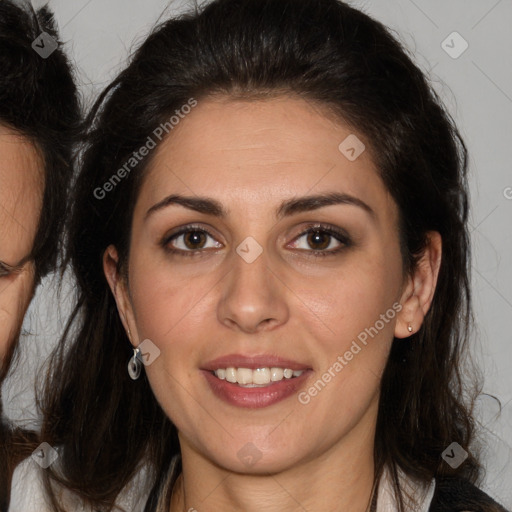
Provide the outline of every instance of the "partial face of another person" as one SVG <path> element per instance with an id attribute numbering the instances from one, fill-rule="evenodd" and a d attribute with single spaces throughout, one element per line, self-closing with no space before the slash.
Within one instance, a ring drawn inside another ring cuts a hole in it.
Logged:
<path id="1" fill-rule="evenodd" d="M 0 302 L 0 362 L 5 357 L 10 344 L 14 342 L 20 331 L 23 318 L 32 297 L 34 288 L 34 264 L 30 257 L 39 222 L 44 188 L 43 165 L 40 156 L 33 144 L 24 137 L 9 129 L 0 125 Z"/>
<path id="2" fill-rule="evenodd" d="M 434 283 L 428 271 L 415 281 L 403 274 L 399 240 L 397 207 L 378 174 L 368 150 L 349 160 L 338 146 L 354 132 L 347 126 L 331 119 L 302 99 L 287 98 L 248 102 L 223 99 L 203 100 L 174 130 L 158 149 L 144 180 L 134 209 L 127 283 L 115 273 L 116 250 L 111 246 L 105 253 L 105 269 L 134 346 L 147 339 L 161 352 L 145 370 L 157 400 L 178 428 L 182 450 L 232 471 L 277 472 L 311 461 L 356 454 L 363 448 L 372 450 L 380 381 L 394 336 L 406 337 L 409 321 L 418 329 L 431 296 L 428 285 Z"/>

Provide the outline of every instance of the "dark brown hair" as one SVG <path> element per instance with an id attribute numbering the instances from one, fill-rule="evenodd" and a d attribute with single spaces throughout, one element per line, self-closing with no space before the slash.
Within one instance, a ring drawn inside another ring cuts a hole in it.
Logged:
<path id="1" fill-rule="evenodd" d="M 78 302 L 61 345 L 55 355 L 43 405 L 45 416 L 42 435 L 47 442 L 63 447 L 60 462 L 46 473 L 47 483 L 57 482 L 77 493 L 85 502 L 100 510 L 111 510 L 117 496 L 145 460 L 152 471 L 155 495 L 173 455 L 179 452 L 177 432 L 156 401 L 145 375 L 133 383 L 125 369 L 132 352 L 103 272 L 102 255 L 111 243 L 118 248 L 121 270 L 126 267 L 133 209 L 150 157 L 142 161 L 102 199 L 94 194 L 146 141 L 149 134 L 192 97 L 199 101 L 215 94 L 236 98 L 259 99 L 288 93 L 322 105 L 366 138 L 384 183 L 398 205 L 404 272 L 412 272 L 424 249 L 429 230 L 442 234 L 443 255 L 435 297 L 421 329 L 406 340 L 395 339 L 382 380 L 375 448 L 376 471 L 389 463 L 399 497 L 396 467 L 425 482 L 444 475 L 457 475 L 474 483 L 480 475 L 480 465 L 474 452 L 455 470 L 442 461 L 441 453 L 454 440 L 467 450 L 473 438 L 472 401 L 466 402 L 462 366 L 471 320 L 469 242 L 467 227 L 468 199 L 466 148 L 452 120 L 423 74 L 397 40 L 379 22 L 338 0 L 215 0 L 203 8 L 160 24 L 134 54 L 127 68 L 103 91 L 90 114 L 81 172 L 76 183 L 70 229 L 68 258 L 77 277 Z"/>
<path id="2" fill-rule="evenodd" d="M 44 188 L 42 209 L 30 259 L 35 262 L 35 285 L 46 275 L 56 268 L 67 201 L 67 194 L 72 172 L 72 145 L 77 139 L 80 114 L 77 93 L 72 74 L 72 68 L 61 48 L 57 48 L 48 58 L 44 59 L 32 48 L 33 41 L 44 31 L 57 42 L 58 38 L 52 14 L 46 7 L 35 12 L 29 8 L 23 9 L 8 0 L 3 0 L 0 5 L 0 124 L 13 130 L 29 140 L 40 154 L 44 168 Z M 2 419 L 2 405 L 0 401 L 0 511 L 7 510 L 12 472 L 17 463 L 31 452 L 36 441 L 34 433 L 24 432 L 15 428 Z M 16 352 L 18 332 L 14 339 L 9 340 L 8 350 L 0 366 L 0 385 L 5 378 Z"/>

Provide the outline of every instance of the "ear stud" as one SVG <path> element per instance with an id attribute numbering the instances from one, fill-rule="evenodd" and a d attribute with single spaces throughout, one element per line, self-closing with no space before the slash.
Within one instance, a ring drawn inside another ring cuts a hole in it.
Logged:
<path id="1" fill-rule="evenodd" d="M 408 328 L 409 333 L 410 333 L 414 330 L 413 329 L 412 327 L 409 323 Z"/>

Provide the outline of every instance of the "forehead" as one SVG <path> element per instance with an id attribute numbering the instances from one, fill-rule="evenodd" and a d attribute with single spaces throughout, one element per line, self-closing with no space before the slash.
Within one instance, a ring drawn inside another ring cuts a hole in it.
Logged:
<path id="1" fill-rule="evenodd" d="M 1 258 L 10 260 L 18 258 L 18 253 L 27 252 L 30 248 L 30 242 L 34 237 L 38 222 L 44 186 L 44 167 L 38 151 L 28 139 L 0 124 L 0 247 L 2 251 Z"/>
<path id="2" fill-rule="evenodd" d="M 349 160 L 339 147 L 346 140 L 359 140 L 362 144 L 365 138 L 318 104 L 293 97 L 278 97 L 270 99 L 249 101 L 220 98 L 202 100 L 189 114 L 182 118 L 169 135 L 158 147 L 146 174 L 139 198 L 145 206 L 156 202 L 171 191 L 192 194 L 213 196 L 246 205 L 249 198 L 266 205 L 273 198 L 339 189 L 346 193 L 388 201 L 387 192 L 368 150 L 363 151 L 355 160 Z M 363 143 L 368 147 L 368 140 Z"/>
<path id="3" fill-rule="evenodd" d="M 0 178 L 2 185 L 0 191 L 9 189 L 12 192 L 18 191 L 37 184 L 41 185 L 44 181 L 43 164 L 42 159 L 38 151 L 32 142 L 26 137 L 5 126 L 0 124 Z"/>

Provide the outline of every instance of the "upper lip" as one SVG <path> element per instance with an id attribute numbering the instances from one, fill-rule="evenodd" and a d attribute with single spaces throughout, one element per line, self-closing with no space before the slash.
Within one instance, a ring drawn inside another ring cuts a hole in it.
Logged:
<path id="1" fill-rule="evenodd" d="M 255 369 L 268 367 L 269 368 L 275 367 L 286 368 L 296 371 L 310 369 L 310 367 L 306 364 L 272 355 L 264 355 L 266 354 L 248 356 L 239 354 L 228 354 L 220 357 L 206 363 L 201 369 L 212 371 L 219 369 L 230 368 L 228 367 Z"/>

